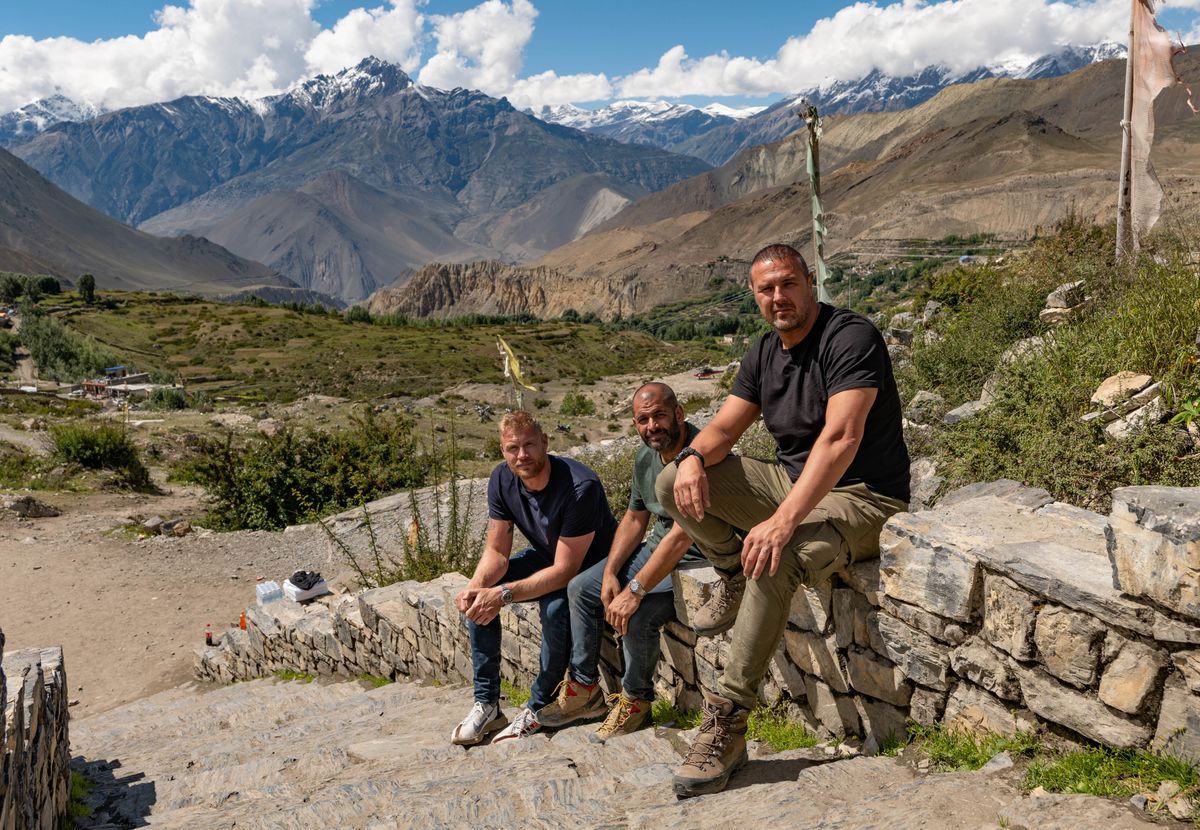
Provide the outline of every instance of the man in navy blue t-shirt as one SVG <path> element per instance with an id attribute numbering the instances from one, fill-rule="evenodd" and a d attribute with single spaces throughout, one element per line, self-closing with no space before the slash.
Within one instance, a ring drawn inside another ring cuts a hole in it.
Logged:
<path id="1" fill-rule="evenodd" d="M 577 461 L 548 454 L 548 437 L 529 412 L 515 411 L 500 420 L 501 449 L 505 462 L 492 471 L 488 491 L 489 517 L 486 546 L 469 584 L 456 596 L 456 606 L 467 617 L 472 649 L 475 704 L 451 736 L 453 744 L 474 745 L 499 728 L 495 741 L 528 736 L 540 728 L 535 714 L 552 700 L 555 687 L 563 678 L 570 658 L 571 632 L 566 585 L 579 571 L 601 561 L 609 552 L 616 526 L 602 485 L 595 473 Z M 507 603 L 538 600 L 543 634 L 539 674 L 532 687 L 530 699 L 510 725 L 499 708 L 501 644 L 500 608 Z M 511 556 L 515 526 L 531 546 Z"/>

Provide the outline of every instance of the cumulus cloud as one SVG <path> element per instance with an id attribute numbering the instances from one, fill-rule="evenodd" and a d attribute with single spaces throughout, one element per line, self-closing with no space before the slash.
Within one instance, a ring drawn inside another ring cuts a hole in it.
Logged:
<path id="1" fill-rule="evenodd" d="M 694 59 L 679 45 L 665 53 L 656 66 L 624 76 L 616 85 L 621 96 L 756 95 L 796 91 L 831 81 L 858 78 L 875 68 L 894 75 L 907 74 L 937 63 L 961 72 L 984 64 L 1029 62 L 1066 45 L 1125 40 L 1128 27 L 1129 3 L 1124 0 L 1085 0 L 1076 3 L 1059 0 L 902 0 L 887 5 L 859 1 L 816 23 L 809 33 L 789 38 L 772 58 L 760 61 L 721 53 Z"/>
<path id="2" fill-rule="evenodd" d="M 390 8 L 358 9 L 351 10 L 330 29 L 319 32 L 306 50 L 305 57 L 308 68 L 314 72 L 328 74 L 354 64 L 369 55 L 401 65 L 408 72 L 414 72 L 419 65 L 424 17 L 418 12 L 416 0 L 392 0 Z"/>
<path id="3" fill-rule="evenodd" d="M 0 38 L 0 113 L 55 93 L 110 108 L 161 101 L 187 94 L 259 96 L 278 92 L 315 73 L 333 73 L 372 54 L 397 63 L 429 85 L 445 88 L 461 86 L 507 96 L 517 107 L 598 101 L 614 97 L 759 96 L 796 91 L 826 82 L 857 78 L 876 68 L 892 74 L 906 74 L 935 63 L 963 71 L 984 64 L 1022 64 L 1065 45 L 1124 39 L 1128 24 L 1128 0 L 906 0 L 855 2 L 783 42 L 773 56 L 762 60 L 722 52 L 693 58 L 681 44 L 665 52 L 656 64 L 616 79 L 601 72 L 562 75 L 553 70 L 522 76 L 524 52 L 533 37 L 538 11 L 532 0 L 486 0 L 453 15 L 427 14 L 426 0 L 380 0 L 376 6 L 355 8 L 325 29 L 311 15 L 319 0 L 187 0 L 186 5 L 166 5 L 156 14 L 156 28 L 144 35 L 85 42 L 71 38 L 35 39 L 15 34 Z M 1193 27 L 1200 0 L 1168 0 L 1163 8 L 1175 11 L 1172 21 Z M 1200 39 L 1198 27 L 1187 38 Z"/>

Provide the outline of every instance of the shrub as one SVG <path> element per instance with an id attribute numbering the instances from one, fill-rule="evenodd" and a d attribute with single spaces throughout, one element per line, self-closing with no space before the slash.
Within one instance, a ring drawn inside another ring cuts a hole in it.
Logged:
<path id="1" fill-rule="evenodd" d="M 559 410 L 561 415 L 570 417 L 575 416 L 585 416 L 594 415 L 596 411 L 595 404 L 587 397 L 581 393 L 575 392 L 570 392 L 565 395 Z"/>
<path id="2" fill-rule="evenodd" d="M 104 368 L 122 362 L 117 354 L 88 337 L 83 337 L 71 331 L 54 318 L 28 307 L 24 311 L 19 337 L 29 351 L 41 374 L 64 383 L 100 373 Z"/>
<path id="3" fill-rule="evenodd" d="M 614 451 L 608 448 L 598 448 L 581 452 L 577 459 L 596 472 L 604 487 L 611 511 L 618 520 L 623 516 L 629 504 L 634 462 L 640 443 L 630 442 L 621 445 Z"/>
<path id="4" fill-rule="evenodd" d="M 365 415 L 353 417 L 350 428 L 337 432 L 283 430 L 275 436 L 255 436 L 246 444 L 236 444 L 231 433 L 223 439 L 203 439 L 198 447 L 197 458 L 179 467 L 178 476 L 205 486 L 212 504 L 209 521 L 216 529 L 281 529 L 403 489 L 426 484 L 431 472 L 430 460 L 421 452 L 413 435 L 413 422 L 400 416 L 377 417 L 368 409 Z"/>
<path id="5" fill-rule="evenodd" d="M 122 427 L 111 424 L 64 424 L 52 427 L 50 431 L 56 456 L 64 461 L 77 464 L 88 469 L 105 469 L 116 473 L 120 482 L 136 489 L 147 489 L 152 486 L 149 474 L 142 462 L 137 447 Z"/>
<path id="6" fill-rule="evenodd" d="M 153 410 L 179 410 L 188 408 L 188 398 L 182 389 L 170 387 L 159 387 L 152 390 L 142 405 L 142 409 Z"/>
<path id="7" fill-rule="evenodd" d="M 14 370 L 16 365 L 16 349 L 19 342 L 18 337 L 10 332 L 0 330 L 0 372 L 10 372 Z"/>

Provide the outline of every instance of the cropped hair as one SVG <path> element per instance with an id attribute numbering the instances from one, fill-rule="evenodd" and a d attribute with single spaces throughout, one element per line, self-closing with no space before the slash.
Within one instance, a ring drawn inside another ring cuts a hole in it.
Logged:
<path id="1" fill-rule="evenodd" d="M 676 395 L 672 388 L 666 384 L 661 382 L 651 381 L 643 384 L 635 391 L 633 400 L 636 404 L 637 399 L 650 391 L 663 401 L 664 405 L 671 409 L 679 405 Z"/>
<path id="2" fill-rule="evenodd" d="M 538 432 L 545 434 L 541 425 L 529 411 L 516 410 L 503 415 L 499 422 L 499 430 L 501 434 L 523 431 L 532 427 Z"/>
<path id="3" fill-rule="evenodd" d="M 809 268 L 806 261 L 801 253 L 790 245 L 782 243 L 774 243 L 764 247 L 756 253 L 751 263 L 751 269 L 764 261 L 781 262 L 790 260 L 801 268 L 803 275 L 808 276 Z"/>

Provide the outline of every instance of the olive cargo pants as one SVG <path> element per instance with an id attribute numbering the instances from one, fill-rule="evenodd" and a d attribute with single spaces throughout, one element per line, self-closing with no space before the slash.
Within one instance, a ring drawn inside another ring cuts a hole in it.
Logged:
<path id="1" fill-rule="evenodd" d="M 835 488 L 813 509 L 784 549 L 776 575 L 770 576 L 765 570 L 758 580 L 747 580 L 744 597 L 731 633 L 730 655 L 717 691 L 740 706 L 752 708 L 757 704 L 759 686 L 786 628 L 792 597 L 800 584 L 817 585 L 849 564 L 878 556 L 880 531 L 889 517 L 908 508 L 906 503 L 874 492 L 864 484 Z M 680 514 L 673 496 L 676 466 L 668 463 L 656 481 L 656 493 L 662 505 L 683 528 L 717 569 L 735 575 L 739 570 L 742 538 L 748 530 L 771 517 L 794 485 L 783 466 L 732 455 L 706 470 L 711 504 L 701 522 Z"/>

